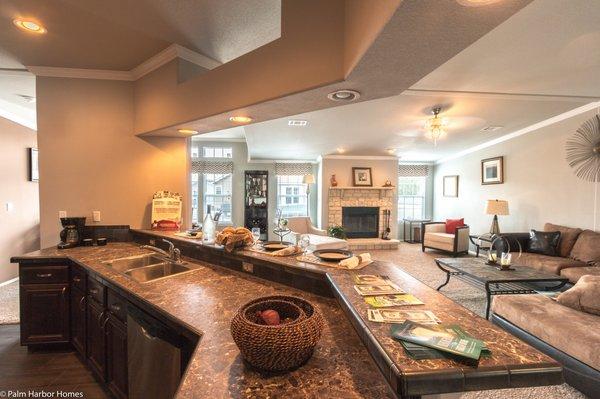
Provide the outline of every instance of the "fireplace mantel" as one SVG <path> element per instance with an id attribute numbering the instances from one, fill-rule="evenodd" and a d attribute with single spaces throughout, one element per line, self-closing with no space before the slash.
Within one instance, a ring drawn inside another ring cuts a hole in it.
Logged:
<path id="1" fill-rule="evenodd" d="M 359 190 L 371 190 L 379 192 L 379 198 L 386 197 L 385 192 L 386 193 L 395 189 L 393 186 L 389 187 L 371 187 L 349 186 L 338 186 L 334 187 L 329 187 L 330 194 L 332 192 L 341 191 L 341 197 L 345 197 L 347 192 L 351 193 Z"/>

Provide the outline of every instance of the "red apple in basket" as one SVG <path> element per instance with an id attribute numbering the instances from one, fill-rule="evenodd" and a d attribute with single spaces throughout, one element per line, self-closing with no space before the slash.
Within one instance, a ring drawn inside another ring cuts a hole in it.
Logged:
<path id="1" fill-rule="evenodd" d="M 262 320 L 268 325 L 279 325 L 280 323 L 280 316 L 277 311 L 276 311 L 272 309 L 268 309 L 261 312 L 257 312 Z"/>

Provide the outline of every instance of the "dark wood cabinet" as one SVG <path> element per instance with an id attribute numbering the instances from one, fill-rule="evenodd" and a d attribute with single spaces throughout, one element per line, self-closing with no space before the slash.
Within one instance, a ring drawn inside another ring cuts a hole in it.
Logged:
<path id="1" fill-rule="evenodd" d="M 86 343 L 87 349 L 87 355 L 88 363 L 92 370 L 102 381 L 106 381 L 106 355 L 105 332 L 105 328 L 104 324 L 106 321 L 104 308 L 88 297 L 87 316 L 87 339 Z"/>
<path id="2" fill-rule="evenodd" d="M 127 398 L 128 394 L 128 375 L 127 352 L 127 328 L 125 324 L 116 318 L 114 314 L 109 314 L 109 318 L 106 327 L 107 368 L 107 380 L 108 388 L 115 397 L 120 398 Z"/>
<path id="3" fill-rule="evenodd" d="M 71 292 L 71 300 L 70 304 L 71 320 L 71 341 L 74 348 L 85 358 L 86 354 L 86 310 L 87 302 L 85 293 L 79 289 L 72 285 Z"/>
<path id="4" fill-rule="evenodd" d="M 69 290 L 69 286 L 67 282 L 62 284 L 25 284 L 20 286 L 21 326 L 21 345 L 57 343 L 68 343 L 70 339 Z"/>

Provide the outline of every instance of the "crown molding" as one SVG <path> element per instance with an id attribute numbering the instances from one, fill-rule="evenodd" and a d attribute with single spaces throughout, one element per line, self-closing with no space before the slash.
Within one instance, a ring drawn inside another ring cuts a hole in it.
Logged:
<path id="1" fill-rule="evenodd" d="M 197 65 L 208 70 L 213 69 L 223 64 L 217 61 L 182 46 L 176 44 L 172 44 L 163 50 L 129 71 L 71 68 L 40 66 L 27 66 L 27 70 L 37 76 L 107 80 L 130 81 L 134 81 L 172 61 L 177 58 L 180 58 Z"/>
<path id="2" fill-rule="evenodd" d="M 91 79 L 107 80 L 128 81 L 135 80 L 131 72 L 129 71 L 104 70 L 92 69 L 68 68 L 40 66 L 27 66 L 28 70 L 36 76 L 70 78 Z"/>
<path id="3" fill-rule="evenodd" d="M 354 155 L 324 155 L 319 158 L 323 160 L 328 159 L 340 159 L 363 160 L 390 160 L 399 161 L 400 158 L 396 156 L 376 156 Z"/>
<path id="4" fill-rule="evenodd" d="M 249 157 L 248 156 L 247 162 L 250 163 L 268 164 L 283 163 L 306 163 L 315 164 L 318 162 L 315 160 L 296 160 L 268 159 L 253 159 Z"/>
<path id="5" fill-rule="evenodd" d="M 436 164 L 440 164 L 478 151 L 518 137 L 538 130 L 551 125 L 571 118 L 586 112 L 596 109 L 600 109 L 600 101 L 592 102 L 582 106 L 558 115 L 505 135 L 481 144 L 471 147 L 449 156 L 440 159 L 436 161 Z"/>

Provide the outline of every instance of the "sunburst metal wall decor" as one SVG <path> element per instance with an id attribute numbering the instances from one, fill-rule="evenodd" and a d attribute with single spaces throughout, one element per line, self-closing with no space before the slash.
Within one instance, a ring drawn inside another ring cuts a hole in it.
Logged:
<path id="1" fill-rule="evenodd" d="M 594 117 L 583 123 L 572 137 L 567 140 L 566 145 L 566 158 L 570 166 L 574 169 L 575 173 L 578 177 L 591 182 L 600 182 L 600 115 L 595 115 Z"/>

